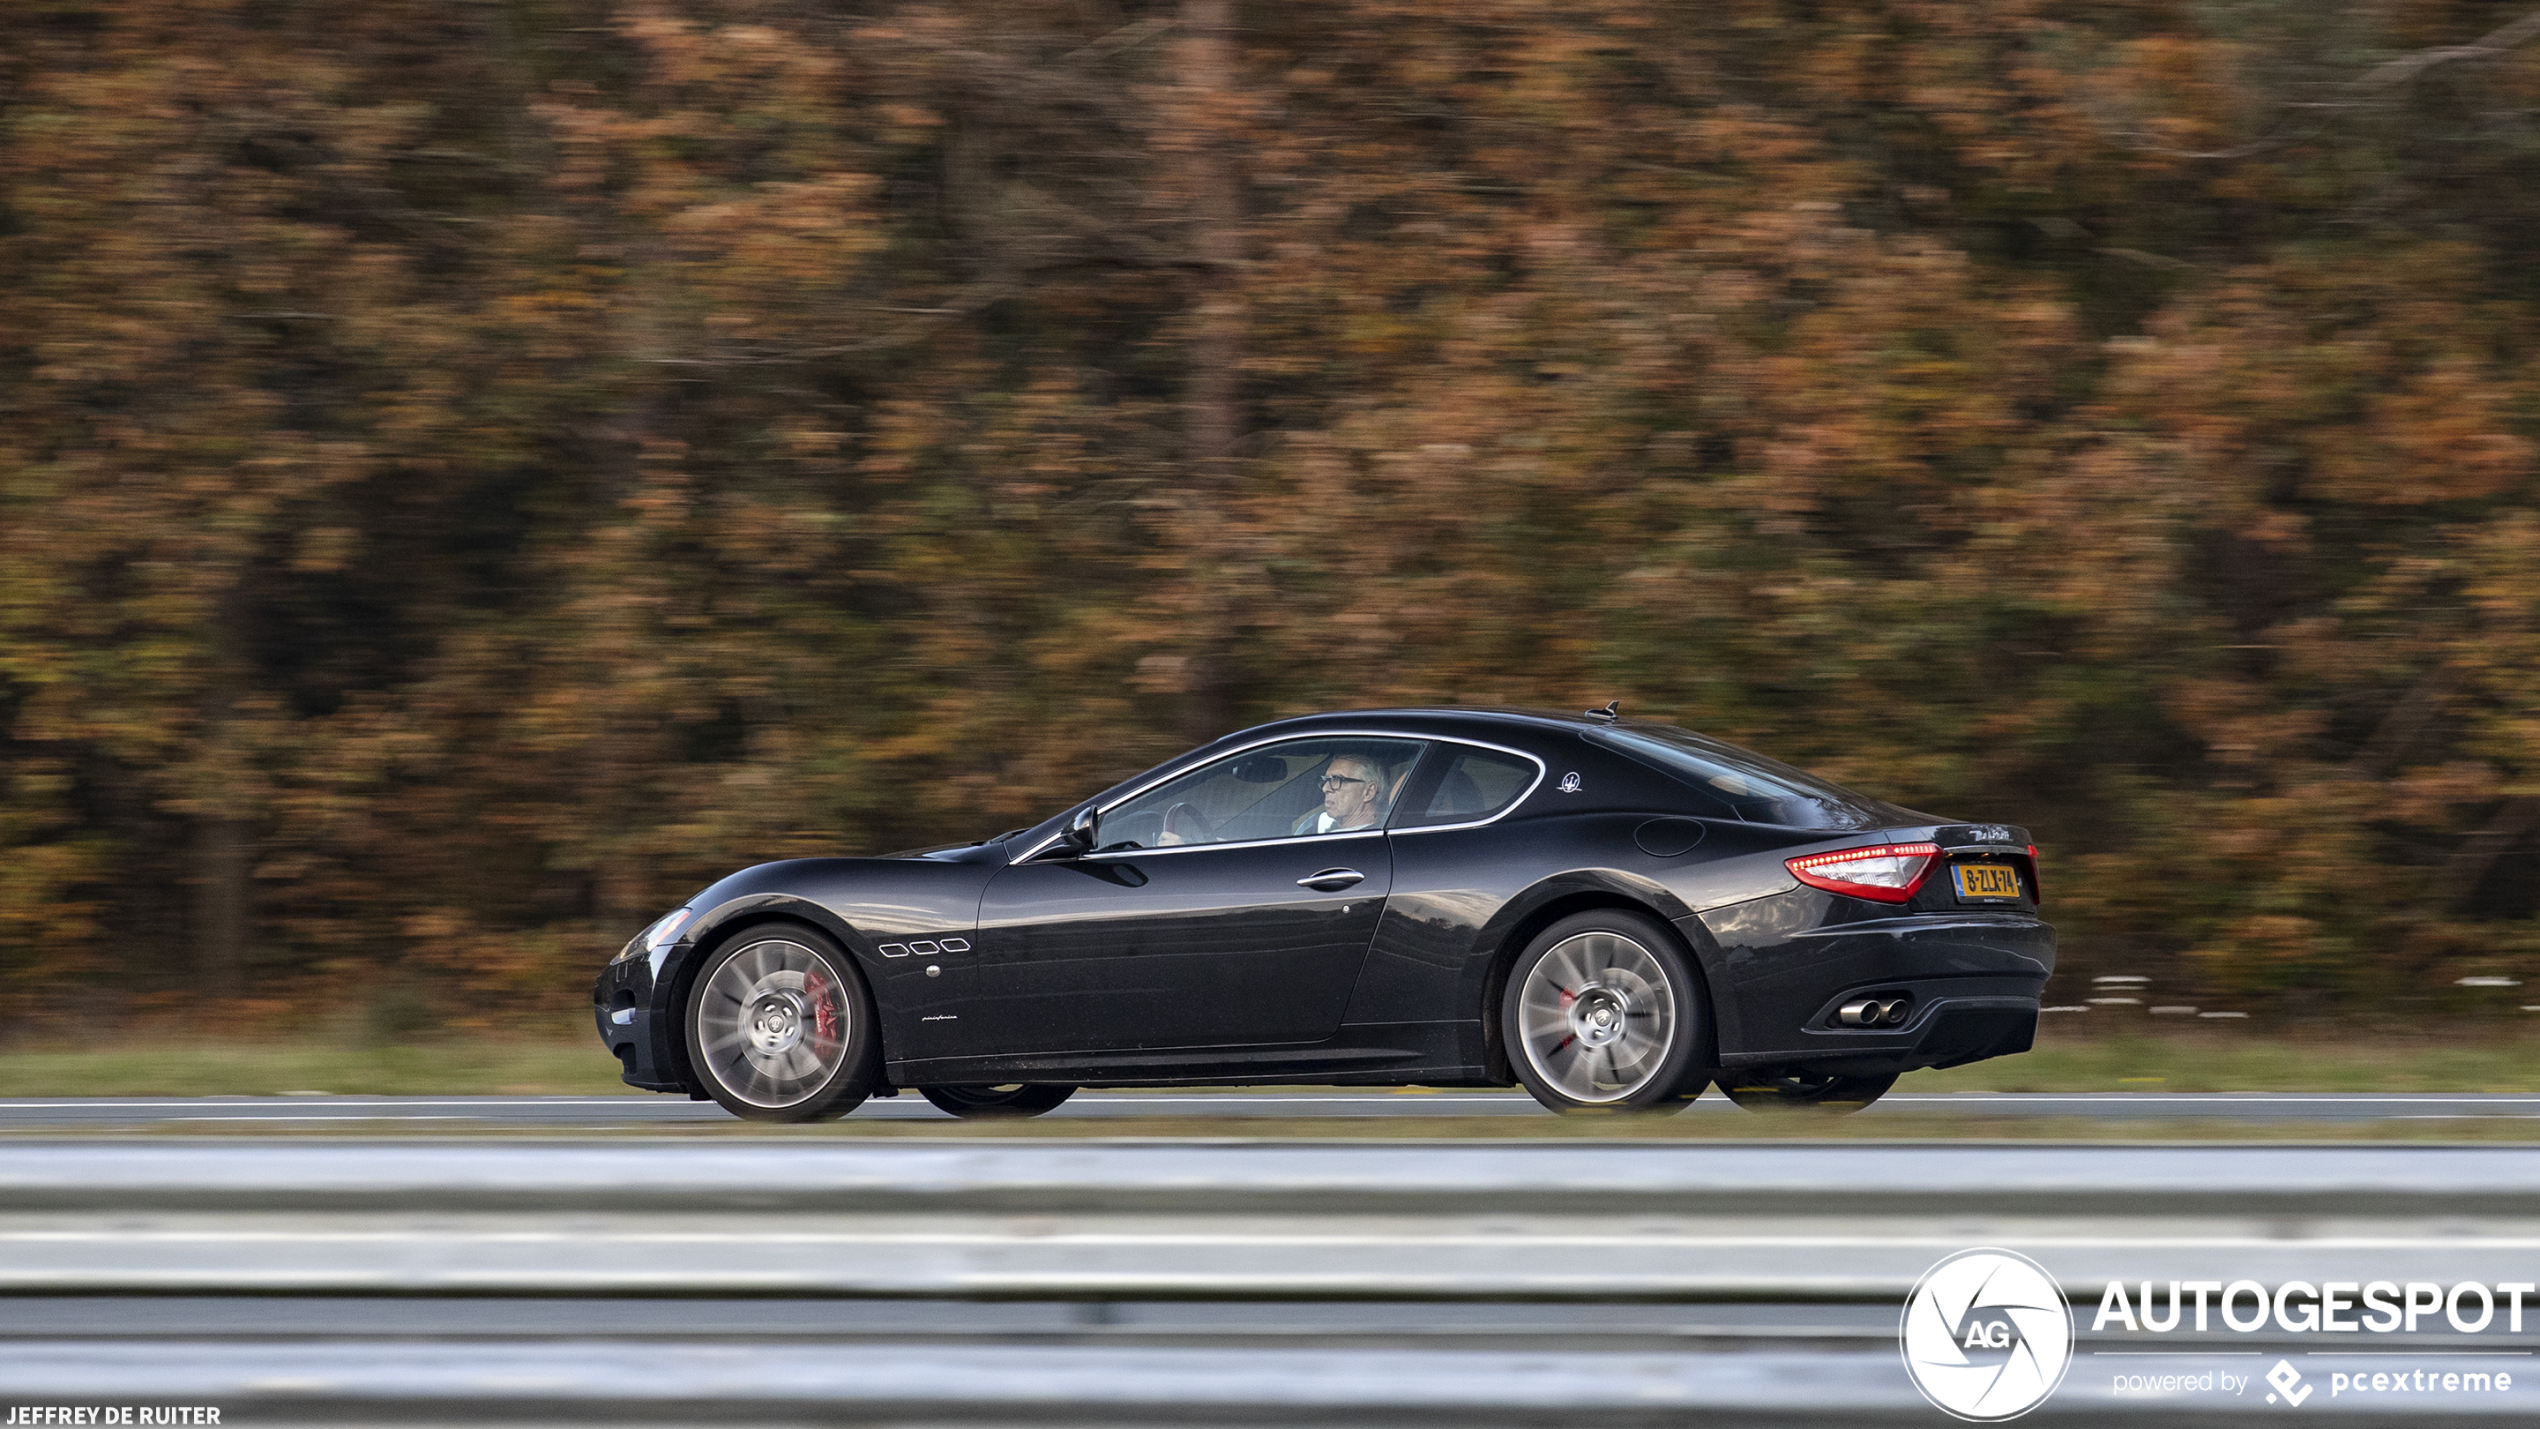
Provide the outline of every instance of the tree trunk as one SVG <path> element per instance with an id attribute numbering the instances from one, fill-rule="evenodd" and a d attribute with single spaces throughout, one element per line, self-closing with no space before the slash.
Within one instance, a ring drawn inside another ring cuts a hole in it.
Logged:
<path id="1" fill-rule="evenodd" d="M 235 997 L 242 989 L 249 914 L 248 890 L 252 844 L 245 821 L 219 813 L 198 815 L 194 822 L 191 859 L 193 891 L 191 953 L 193 980 L 199 995 L 211 998 Z"/>
<path id="2" fill-rule="evenodd" d="M 252 835 L 239 801 L 243 771 L 235 730 L 245 648 L 246 605 L 243 572 L 215 607 L 210 638 L 211 665 L 202 696 L 190 857 L 191 910 L 188 921 L 190 970 L 197 993 L 206 998 L 231 998 L 241 993 L 250 917 L 249 879 L 253 861 Z"/>
<path id="3" fill-rule="evenodd" d="M 1186 391 L 1186 445 L 1194 509 L 1184 528 L 1193 538 L 1193 581 L 1225 590 L 1225 570 L 1234 552 L 1227 538 L 1235 485 L 1235 445 L 1241 433 L 1239 378 L 1245 315 L 1239 278 L 1244 250 L 1237 171 L 1224 127 L 1233 92 L 1232 0 L 1184 0 L 1181 89 L 1191 168 L 1193 255 L 1201 273 Z M 1232 643 L 1238 623 L 1228 601 L 1209 599 L 1186 677 L 1185 734 L 1196 743 L 1224 734 L 1231 717 Z"/>
<path id="4" fill-rule="evenodd" d="M 2519 796 L 2503 802 L 2486 826 L 2466 836 L 2434 880 L 2431 904 L 2437 913 L 2467 913 L 2469 902 L 2493 865 L 2535 828 L 2540 828 L 2540 796 Z"/>

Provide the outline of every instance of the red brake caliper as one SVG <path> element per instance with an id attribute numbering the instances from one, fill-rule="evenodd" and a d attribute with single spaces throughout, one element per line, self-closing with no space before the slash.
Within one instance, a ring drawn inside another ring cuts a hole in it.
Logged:
<path id="1" fill-rule="evenodd" d="M 815 968 L 805 979 L 805 993 L 812 1005 L 814 1039 L 825 1046 L 834 1046 L 839 1040 L 838 1018 L 835 1003 L 829 995 L 829 980 Z"/>
<path id="2" fill-rule="evenodd" d="M 1570 989 L 1560 989 L 1560 1009 L 1566 1014 L 1576 1001 L 1575 995 Z M 1557 1052 L 1564 1049 L 1577 1039 L 1573 1033 L 1564 1036 L 1550 1051 Z"/>

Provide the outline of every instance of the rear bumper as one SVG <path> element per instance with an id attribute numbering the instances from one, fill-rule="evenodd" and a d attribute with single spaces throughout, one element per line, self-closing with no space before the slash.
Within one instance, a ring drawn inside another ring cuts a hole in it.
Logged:
<path id="1" fill-rule="evenodd" d="M 1714 992 L 1719 1064 L 1730 1069 L 1803 1068 L 1867 1075 L 1960 1064 L 2026 1050 L 2032 1045 L 2044 985 L 2055 964 L 2053 928 L 2025 913 L 1916 914 L 1828 924 L 1821 917 L 1840 910 L 1831 902 L 1811 908 L 1812 892 L 1779 895 L 1688 919 L 1709 936 L 1704 968 Z M 1862 998 L 1909 999 L 1910 1011 L 1898 1026 L 1871 1028 L 1841 1026 L 1838 1013 L 1845 1004 Z"/>
<path id="2" fill-rule="evenodd" d="M 1845 989 L 1829 999 L 1822 1014 L 1776 1045 L 1755 1047 L 1720 1058 L 1722 1067 L 1790 1066 L 1868 1075 L 1956 1065 L 2028 1050 L 2033 1043 L 2040 1006 L 2040 981 L 1994 978 L 1886 979 L 1869 986 Z M 1895 1028 L 1854 1028 L 1832 1025 L 1841 1006 L 1862 997 L 1891 998 L 1911 998 L 1909 1018 Z"/>
<path id="3" fill-rule="evenodd" d="M 595 1024 L 602 1041 L 621 1063 L 623 1081 L 632 1086 L 654 1091 L 683 1092 L 688 1090 L 679 1073 L 679 1062 L 666 1037 L 677 1030 L 653 1005 L 654 970 L 651 959 L 639 956 L 612 963 L 602 969 L 595 983 L 593 996 Z"/>

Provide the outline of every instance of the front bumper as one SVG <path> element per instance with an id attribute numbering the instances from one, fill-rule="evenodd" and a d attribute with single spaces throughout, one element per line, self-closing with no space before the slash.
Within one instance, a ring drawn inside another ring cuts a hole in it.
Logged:
<path id="1" fill-rule="evenodd" d="M 595 1022 L 601 1040 L 621 1062 L 623 1080 L 629 1085 L 653 1091 L 684 1092 L 689 1090 L 681 1075 L 682 1060 L 669 1039 L 676 1035 L 675 1020 L 657 1009 L 653 995 L 655 972 L 652 958 L 637 955 L 605 966 L 595 982 L 593 997 Z"/>

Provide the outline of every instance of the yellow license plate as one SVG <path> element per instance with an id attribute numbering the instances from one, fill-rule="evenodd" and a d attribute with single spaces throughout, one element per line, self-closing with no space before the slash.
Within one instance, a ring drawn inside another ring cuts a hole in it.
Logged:
<path id="1" fill-rule="evenodd" d="M 1958 896 L 1962 899 L 2016 899 L 2021 895 L 2017 871 L 2013 866 L 1983 863 L 1954 865 L 1953 872 Z"/>

